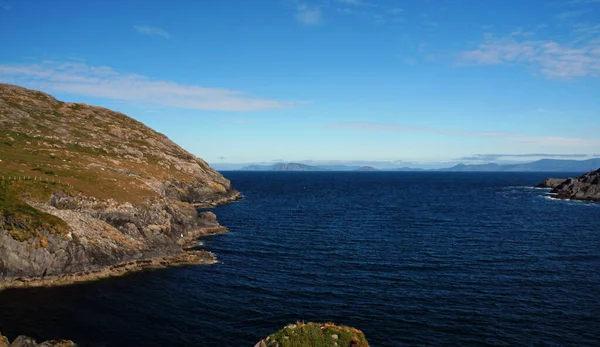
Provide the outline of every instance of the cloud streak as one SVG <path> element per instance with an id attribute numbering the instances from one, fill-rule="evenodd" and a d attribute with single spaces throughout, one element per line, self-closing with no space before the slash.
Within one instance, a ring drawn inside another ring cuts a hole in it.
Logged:
<path id="1" fill-rule="evenodd" d="M 459 160 L 485 161 L 493 161 L 504 158 L 533 158 L 537 157 L 544 158 L 585 158 L 590 157 L 593 155 L 585 154 L 576 154 L 540 153 L 527 153 L 525 154 L 475 154 L 471 156 L 459 158 Z"/>
<path id="2" fill-rule="evenodd" d="M 320 7 L 313 7 L 306 4 L 298 4 L 296 8 L 296 13 L 295 17 L 298 22 L 305 25 L 312 26 L 320 24 L 322 21 L 322 13 Z"/>
<path id="3" fill-rule="evenodd" d="M 523 40 L 515 37 L 499 38 L 490 37 L 475 49 L 461 53 L 458 58 L 458 64 L 491 65 L 522 65 L 551 79 L 565 79 L 577 77 L 600 77 L 600 42 L 594 41 L 581 42 L 577 44 L 563 44 L 549 40 Z"/>
<path id="4" fill-rule="evenodd" d="M 163 29 L 155 27 L 135 25 L 134 28 L 137 32 L 143 34 L 153 36 L 159 36 L 167 39 L 171 38 L 171 34 L 166 31 Z"/>
<path id="5" fill-rule="evenodd" d="M 522 145 L 534 145 L 546 147 L 559 147 L 563 148 L 568 147 L 591 147 L 600 146 L 600 139 L 594 138 L 567 137 L 555 136 L 531 136 L 514 132 L 484 131 L 463 131 L 448 129 L 439 129 L 428 127 L 419 127 L 388 123 L 368 122 L 338 122 L 325 124 L 327 127 L 345 130 L 364 131 L 379 131 L 405 133 L 426 133 L 473 138 L 484 138 L 500 140 Z"/>
<path id="6" fill-rule="evenodd" d="M 106 66 L 91 66 L 78 62 L 71 62 L 63 63 L 48 61 L 40 64 L 24 64 L 18 65 L 0 64 L 0 79 L 33 88 L 41 89 L 53 92 L 58 92 L 117 100 L 124 100 L 164 106 L 203 110 L 230 111 L 252 111 L 293 107 L 299 103 L 252 97 L 240 91 L 204 87 L 195 85 L 180 84 L 172 81 L 158 80 L 136 74 L 122 73 Z"/>

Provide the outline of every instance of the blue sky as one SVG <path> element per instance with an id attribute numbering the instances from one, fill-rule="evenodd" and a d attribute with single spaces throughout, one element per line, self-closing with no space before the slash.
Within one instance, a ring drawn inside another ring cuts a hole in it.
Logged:
<path id="1" fill-rule="evenodd" d="M 600 0 L 548 0 L 430 1 L 372 0 L 150 1 L 0 0 L 0 81 L 43 90 L 63 100 L 93 104 L 121 111 L 161 132 L 210 163 L 290 161 L 389 161 L 413 163 L 504 161 L 537 159 L 540 155 L 581 159 L 600 154 Z"/>

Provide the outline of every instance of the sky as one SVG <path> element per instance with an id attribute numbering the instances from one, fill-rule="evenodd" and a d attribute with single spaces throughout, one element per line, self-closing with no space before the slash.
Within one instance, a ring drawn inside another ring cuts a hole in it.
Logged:
<path id="1" fill-rule="evenodd" d="M 145 1 L 0 0 L 0 81 L 45 91 L 61 100 L 102 106 L 123 112 L 162 133 L 212 164 L 313 160 L 317 162 L 394 162 L 401 166 L 447 162 L 470 163 L 528 161 L 542 157 L 584 159 L 600 155 L 600 0 L 261 0 Z"/>

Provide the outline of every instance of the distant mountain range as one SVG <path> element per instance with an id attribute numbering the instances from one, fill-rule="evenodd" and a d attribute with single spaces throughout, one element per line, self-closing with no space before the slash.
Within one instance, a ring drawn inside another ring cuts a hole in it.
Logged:
<path id="1" fill-rule="evenodd" d="M 600 158 L 592 158 L 594 159 L 582 160 L 542 159 L 533 162 L 503 165 L 494 163 L 480 164 L 460 164 L 447 168 L 428 170 L 420 168 L 416 168 L 404 167 L 392 169 L 384 169 L 388 171 L 402 171 L 406 172 L 429 171 L 458 172 L 583 172 L 593 171 L 600 168 Z M 375 167 L 368 166 L 328 165 L 310 165 L 291 162 L 293 163 L 279 163 L 271 165 L 251 165 L 241 168 L 242 171 L 377 171 L 382 170 Z"/>
<path id="2" fill-rule="evenodd" d="M 473 164 L 469 165 L 463 164 L 458 164 L 453 167 L 435 170 L 436 171 L 467 172 L 492 172 L 496 171 L 509 172 L 587 172 L 600 168 L 600 158 L 592 158 L 594 159 L 582 160 L 583 161 L 573 160 L 545 159 L 538 160 L 533 162 L 525 163 L 501 165 L 493 163 L 485 164 Z"/>
<path id="3" fill-rule="evenodd" d="M 315 166 L 297 163 L 279 163 L 272 165 L 252 165 L 244 167 L 240 170 L 245 171 L 327 171 L 327 169 L 322 168 Z"/>

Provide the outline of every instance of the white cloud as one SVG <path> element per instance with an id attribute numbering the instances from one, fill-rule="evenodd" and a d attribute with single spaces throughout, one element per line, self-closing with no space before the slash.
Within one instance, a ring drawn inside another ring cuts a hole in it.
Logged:
<path id="1" fill-rule="evenodd" d="M 296 15 L 296 19 L 301 23 L 307 25 L 317 25 L 321 23 L 322 19 L 322 13 L 320 7 L 314 7 L 304 4 L 298 4 L 296 10 L 297 10 Z"/>
<path id="2" fill-rule="evenodd" d="M 596 147 L 600 146 L 600 139 L 596 138 L 563 137 L 559 136 L 531 136 L 514 132 L 488 131 L 464 131 L 448 129 L 440 129 L 425 127 L 408 126 L 404 125 L 389 123 L 367 122 L 339 122 L 335 123 L 324 124 L 328 127 L 347 130 L 370 131 L 379 131 L 405 133 L 426 133 L 473 138 L 488 138 L 517 144 L 547 147 L 558 147 L 562 148 L 569 147 L 581 148 L 586 147 Z"/>
<path id="3" fill-rule="evenodd" d="M 487 38 L 476 49 L 459 54 L 458 62 L 462 64 L 491 65 L 513 64 L 525 66 L 548 78 L 563 79 L 577 77 L 600 77 L 600 42 L 586 39 L 576 40 L 567 44 L 563 44 L 550 40 L 526 40 L 520 37 L 514 37 L 496 38 L 492 36 Z M 595 28 L 586 28 L 587 33 Z"/>
<path id="4" fill-rule="evenodd" d="M 134 29 L 138 32 L 147 35 L 156 36 L 160 36 L 167 39 L 171 38 L 171 34 L 166 31 L 163 29 L 155 27 L 134 25 Z"/>
<path id="5" fill-rule="evenodd" d="M 156 105 L 203 110 L 236 111 L 251 111 L 292 107 L 299 103 L 257 98 L 246 95 L 242 92 L 233 90 L 210 88 L 194 85 L 181 84 L 171 81 L 157 80 L 144 76 L 133 74 L 121 73 L 109 67 L 101 66 L 89 66 L 80 62 L 72 62 L 62 63 L 50 61 L 46 61 L 40 64 L 24 64 L 20 65 L 0 64 L 0 79 L 32 88 L 40 89 L 52 92 L 58 92 L 102 98 L 133 101 Z"/>

